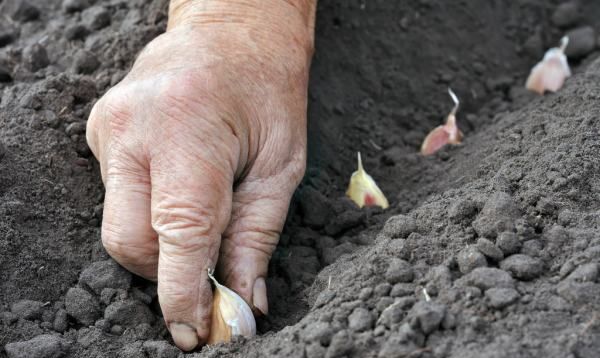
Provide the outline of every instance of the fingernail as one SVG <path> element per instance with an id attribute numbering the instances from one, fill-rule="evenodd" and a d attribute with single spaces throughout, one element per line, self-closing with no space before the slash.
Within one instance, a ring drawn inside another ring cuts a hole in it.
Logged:
<path id="1" fill-rule="evenodd" d="M 258 309 L 263 315 L 268 315 L 268 308 L 267 289 L 266 284 L 264 278 L 260 277 L 255 280 L 253 291 L 253 303 L 254 307 Z"/>
<path id="2" fill-rule="evenodd" d="M 186 351 L 190 351 L 194 349 L 198 344 L 198 336 L 195 329 L 187 324 L 179 323 L 172 323 L 169 327 L 172 337 L 175 343 L 181 350 Z"/>

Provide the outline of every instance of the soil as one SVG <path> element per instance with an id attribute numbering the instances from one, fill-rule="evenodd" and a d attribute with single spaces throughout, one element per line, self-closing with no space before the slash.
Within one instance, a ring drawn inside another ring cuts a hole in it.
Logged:
<path id="1" fill-rule="evenodd" d="M 596 41 L 600 4 L 592 0 L 565 3 L 537 0 L 453 1 L 431 0 L 408 1 L 320 0 L 309 102 L 309 168 L 291 206 L 287 225 L 271 263 L 268 284 L 271 316 L 259 320 L 259 337 L 200 349 L 189 357 L 599 357 L 600 351 L 600 70 Z M 183 357 L 173 345 L 161 319 L 154 285 L 127 273 L 110 259 L 100 244 L 103 190 L 96 161 L 85 144 L 85 122 L 94 102 L 125 75 L 137 53 L 166 27 L 166 0 L 0 0 L 0 357 Z M 568 31 L 571 37 L 570 59 L 574 74 L 560 92 L 540 97 L 523 90 L 528 70 Z M 361 151 L 365 166 L 391 201 L 390 209 L 357 209 L 344 196 L 345 187 L 356 164 L 356 152 Z M 445 148 L 427 159 L 417 153 L 427 132 L 442 122 L 452 105 L 446 91 L 450 85 L 462 101 L 457 123 L 465 134 L 464 144 Z"/>

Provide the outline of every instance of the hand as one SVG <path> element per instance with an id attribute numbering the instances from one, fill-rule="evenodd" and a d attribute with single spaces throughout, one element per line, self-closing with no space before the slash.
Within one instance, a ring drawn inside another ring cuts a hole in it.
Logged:
<path id="1" fill-rule="evenodd" d="M 176 344 L 183 350 L 190 350 L 208 339 L 212 294 L 206 268 L 216 268 L 220 281 L 241 295 L 255 311 L 268 312 L 265 280 L 269 261 L 284 223 L 290 199 L 304 172 L 305 166 L 307 87 L 309 65 L 312 52 L 312 26 L 296 7 L 283 0 L 246 1 L 215 1 L 197 2 L 177 1 L 172 2 L 168 31 L 150 43 L 140 55 L 128 76 L 95 105 L 88 121 L 87 138 L 91 149 L 100 162 L 102 178 L 106 188 L 102 240 L 109 254 L 132 272 L 158 282 L 158 294 L 164 318 Z M 204 8 L 195 12 L 193 3 Z"/>

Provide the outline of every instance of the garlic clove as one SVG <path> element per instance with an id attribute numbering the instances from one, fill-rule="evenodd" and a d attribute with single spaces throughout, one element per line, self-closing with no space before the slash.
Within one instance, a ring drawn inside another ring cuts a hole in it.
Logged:
<path id="1" fill-rule="evenodd" d="M 345 194 L 361 208 L 365 206 L 379 206 L 384 209 L 389 207 L 388 201 L 383 193 L 379 188 L 372 177 L 366 173 L 363 167 L 360 152 L 358 154 L 358 169 L 352 174 L 348 188 Z"/>
<path id="2" fill-rule="evenodd" d="M 564 51 L 568 45 L 569 40 L 566 36 L 561 39 L 561 47 L 549 49 L 545 54 L 543 60 L 534 66 L 527 80 L 526 85 L 527 89 L 542 95 L 547 91 L 554 92 L 558 91 L 563 86 L 566 79 L 571 76 L 570 68 Z"/>
<path id="3" fill-rule="evenodd" d="M 456 123 L 456 114 L 460 103 L 454 92 L 449 87 L 448 91 L 455 104 L 455 105 L 450 113 L 447 117 L 445 124 L 437 127 L 430 132 L 426 137 L 421 147 L 421 154 L 426 155 L 431 155 L 433 154 L 443 147 L 448 144 L 456 145 L 462 142 L 463 135 Z"/>
<path id="4" fill-rule="evenodd" d="M 427 156 L 433 154 L 443 147 L 449 143 L 449 135 L 445 128 L 445 124 L 437 127 L 428 134 L 423 143 L 421 149 L 421 154 Z"/>
<path id="5" fill-rule="evenodd" d="M 250 306 L 237 294 L 232 290 L 218 283 L 214 276 L 209 272 L 208 276 L 213 282 L 215 286 L 215 290 L 213 294 L 213 304 L 211 314 L 211 327 L 208 340 L 208 344 L 214 344 L 224 342 L 229 342 L 233 336 L 240 336 L 251 337 L 256 334 L 256 323 Z"/>

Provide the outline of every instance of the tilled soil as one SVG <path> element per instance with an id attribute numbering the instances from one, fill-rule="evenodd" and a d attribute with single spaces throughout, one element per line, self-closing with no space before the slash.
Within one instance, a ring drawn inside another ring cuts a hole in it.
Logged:
<path id="1" fill-rule="evenodd" d="M 271 316 L 259 320 L 259 337 L 202 349 L 190 355 L 197 357 L 237 356 L 242 357 L 600 357 L 600 85 L 600 63 L 596 51 L 600 4 L 592 0 L 564 3 L 553 1 L 441 1 L 320 0 L 315 55 L 311 78 L 309 117 L 309 169 L 290 209 L 288 223 L 272 261 L 268 281 Z M 165 30 L 166 0 L 0 0 L 0 357 L 176 357 L 183 354 L 172 345 L 161 318 L 154 285 L 127 273 L 109 258 L 100 245 L 103 189 L 96 163 L 85 143 L 85 121 L 94 102 L 123 76 L 145 44 Z M 567 32 L 572 37 L 568 52 L 575 73 L 559 93 L 538 97 L 522 89 L 529 70 Z M 463 101 L 457 120 L 466 137 L 463 145 L 446 148 L 428 159 L 418 155 L 419 144 L 430 129 L 441 123 L 452 106 L 445 90 L 450 86 Z M 357 209 L 343 195 L 355 163 L 357 150 L 362 153 L 367 171 L 376 179 L 392 204 L 389 210 Z"/>

